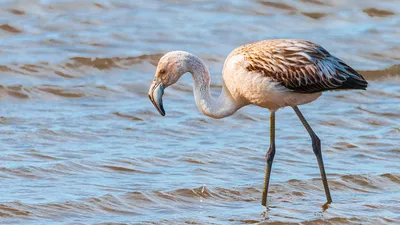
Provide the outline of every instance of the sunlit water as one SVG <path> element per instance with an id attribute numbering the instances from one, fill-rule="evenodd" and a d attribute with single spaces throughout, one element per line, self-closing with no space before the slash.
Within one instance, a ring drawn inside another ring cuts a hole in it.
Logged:
<path id="1" fill-rule="evenodd" d="M 0 224 L 115 223 L 142 224 L 239 224 L 247 223 L 361 224 L 397 224 L 400 220 L 400 68 L 400 6 L 397 1 L 323 1 L 313 0 L 291 1 L 126 1 L 85 0 L 27 1 L 1 1 L 0 10 Z M 148 99 L 147 92 L 155 71 L 155 66 L 162 54 L 171 50 L 186 50 L 200 56 L 210 68 L 214 95 L 220 91 L 221 71 L 225 58 L 233 48 L 246 43 L 271 38 L 291 38 L 306 39 L 320 44 L 363 74 L 370 83 L 368 91 L 328 92 L 314 103 L 300 107 L 321 140 L 325 165 L 334 203 L 324 212 L 322 208 L 325 198 L 318 168 L 309 136 L 291 109 L 277 111 L 277 150 L 272 172 L 268 212 L 260 204 L 265 164 L 264 156 L 269 144 L 269 111 L 250 106 L 223 120 L 208 119 L 198 111 L 193 99 L 191 76 L 185 76 L 174 86 L 166 90 L 164 100 L 167 116 L 161 117 Z"/>

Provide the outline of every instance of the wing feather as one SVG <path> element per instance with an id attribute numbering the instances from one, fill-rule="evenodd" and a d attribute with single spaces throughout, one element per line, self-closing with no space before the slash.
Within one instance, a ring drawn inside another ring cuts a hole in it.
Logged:
<path id="1" fill-rule="evenodd" d="M 316 44 L 307 41 L 299 40 L 268 40 L 245 45 L 235 51 L 237 54 L 241 54 L 245 56 L 246 68 L 249 72 L 259 72 L 284 86 L 289 89 L 297 92 L 310 93 L 338 89 L 366 89 L 367 83 L 364 78 L 353 69 L 341 60 L 330 54 L 327 50 Z"/>

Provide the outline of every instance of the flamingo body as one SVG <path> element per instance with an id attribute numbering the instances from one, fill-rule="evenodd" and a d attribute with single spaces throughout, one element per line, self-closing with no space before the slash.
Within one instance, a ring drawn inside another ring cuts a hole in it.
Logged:
<path id="1" fill-rule="evenodd" d="M 367 84 L 365 80 L 354 70 L 339 59 L 331 55 L 324 49 L 320 46 L 310 42 L 301 40 L 266 40 L 242 46 L 232 51 L 227 58 L 224 65 L 223 74 L 224 84 L 235 101 L 245 104 L 252 104 L 272 110 L 276 110 L 283 107 L 300 105 L 309 103 L 321 96 L 321 92 L 329 90 L 344 89 L 365 89 Z"/>

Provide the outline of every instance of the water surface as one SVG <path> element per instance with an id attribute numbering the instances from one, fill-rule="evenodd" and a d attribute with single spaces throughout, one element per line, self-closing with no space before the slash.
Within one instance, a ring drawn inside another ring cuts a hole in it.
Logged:
<path id="1" fill-rule="evenodd" d="M 400 8 L 397 0 L 365 1 L 326 1 L 312 0 L 290 1 L 153 1 L 83 0 L 29 1 L 0 1 L 0 160 L 0 224 L 93 224 L 116 223 L 139 224 L 240 224 L 248 223 L 295 224 L 398 224 L 400 220 L 400 77 Z M 255 107 L 245 107 L 229 118 L 218 120 L 205 117 L 198 111 L 193 99 L 191 76 L 185 76 L 174 86 L 167 89 L 164 100 L 167 116 L 161 118 L 146 95 L 159 58 L 169 50 L 186 50 L 200 56 L 210 68 L 214 95 L 220 91 L 222 64 L 231 50 L 245 43 L 272 38 L 291 38 L 306 39 L 320 44 L 363 74 L 370 84 L 368 91 L 327 92 L 318 101 L 300 108 L 322 141 L 323 156 L 334 203 L 324 212 L 322 208 L 325 198 L 316 160 L 311 148 L 310 138 L 291 108 L 277 111 L 277 150 L 272 173 L 268 213 L 260 204 L 265 164 L 264 156 L 269 144 L 269 111 Z"/>

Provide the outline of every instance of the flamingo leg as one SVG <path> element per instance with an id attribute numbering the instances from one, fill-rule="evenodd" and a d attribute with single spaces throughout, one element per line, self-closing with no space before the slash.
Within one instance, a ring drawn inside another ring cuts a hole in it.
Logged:
<path id="1" fill-rule="evenodd" d="M 322 156 L 320 140 L 316 134 L 314 132 L 302 114 L 297 106 L 294 106 L 293 108 L 297 115 L 308 132 L 312 140 L 312 143 L 313 151 L 316 156 L 318 163 L 322 179 L 327 200 L 327 204 L 330 204 L 332 201 L 330 192 L 327 180 L 324 166 Z"/>
<path id="2" fill-rule="evenodd" d="M 268 190 L 269 185 L 271 170 L 274 157 L 275 153 L 275 112 L 271 110 L 270 119 L 270 145 L 269 149 L 266 154 L 265 158 L 266 162 L 266 167 L 264 179 L 264 186 L 262 196 L 262 205 L 266 207 Z"/>

